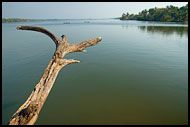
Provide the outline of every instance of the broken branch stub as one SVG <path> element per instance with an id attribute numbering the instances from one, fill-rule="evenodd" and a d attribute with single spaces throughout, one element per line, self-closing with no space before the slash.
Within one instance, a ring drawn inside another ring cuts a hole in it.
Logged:
<path id="1" fill-rule="evenodd" d="M 10 125 L 33 125 L 37 119 L 41 109 L 55 81 L 58 74 L 62 67 L 66 66 L 68 64 L 75 63 L 79 63 L 80 61 L 72 59 L 64 59 L 64 56 L 69 53 L 76 52 L 85 52 L 84 48 L 86 48 L 97 44 L 103 39 L 100 37 L 96 38 L 82 42 L 74 44 L 67 43 L 67 39 L 65 35 L 62 35 L 62 40 L 61 40 L 52 33 L 49 31 L 41 27 L 29 26 L 20 26 L 22 27 L 18 27 L 15 29 L 22 30 L 28 30 L 40 32 L 45 34 L 49 36 L 54 42 L 56 46 L 56 50 L 53 55 L 39 82 L 37 84 L 28 98 L 22 106 L 14 113 L 12 117 L 8 123 Z"/>

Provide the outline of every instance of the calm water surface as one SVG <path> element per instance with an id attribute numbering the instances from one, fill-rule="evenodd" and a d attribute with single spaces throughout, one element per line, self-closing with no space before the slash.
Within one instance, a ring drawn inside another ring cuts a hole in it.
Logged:
<path id="1" fill-rule="evenodd" d="M 2 118 L 3 124 L 6 124 L 15 112 L 26 100 L 41 77 L 55 50 L 55 46 L 52 40 L 47 36 L 41 33 L 29 31 L 20 31 L 16 30 L 16 26 L 28 25 L 45 27 L 59 37 L 64 34 L 68 37 L 68 42 L 73 43 L 79 42 L 101 36 L 103 40 L 98 45 L 87 48 L 88 53 L 75 53 L 67 55 L 66 58 L 76 59 L 81 61 L 81 63 L 69 65 L 63 68 L 60 72 L 48 97 L 41 111 L 36 124 L 67 124 L 71 125 L 80 124 L 188 124 L 188 26 L 183 24 L 151 22 L 131 21 L 124 21 L 107 19 L 101 20 L 84 20 L 65 20 L 7 23 L 2 23 L 2 105 Z"/>

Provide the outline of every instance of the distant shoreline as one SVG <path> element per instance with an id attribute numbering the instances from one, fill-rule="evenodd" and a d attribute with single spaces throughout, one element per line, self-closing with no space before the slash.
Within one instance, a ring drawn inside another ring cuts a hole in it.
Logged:
<path id="1" fill-rule="evenodd" d="M 16 22 L 20 22 L 35 21 L 50 21 L 51 20 L 51 21 L 66 20 L 94 20 L 109 19 L 116 19 L 114 18 L 93 18 L 95 19 L 91 18 L 81 19 L 28 19 L 14 18 L 2 18 L 2 23 Z"/>
<path id="2" fill-rule="evenodd" d="M 145 21 L 154 22 L 158 22 L 171 23 L 184 24 L 188 24 L 188 22 L 184 22 L 170 21 L 163 21 L 149 20 L 144 20 L 130 19 L 119 19 L 122 21 Z"/>
<path id="3" fill-rule="evenodd" d="M 2 18 L 2 23 L 16 22 L 23 22 L 30 21 L 30 19 L 26 19 L 14 18 Z"/>
<path id="4" fill-rule="evenodd" d="M 66 20 L 97 20 L 99 19 L 28 19 L 14 18 L 2 18 L 2 23 L 7 23 L 20 22 L 35 21 L 50 21 L 51 20 L 51 21 Z M 148 20 L 144 20 L 130 19 L 120 19 L 120 17 L 115 17 L 117 18 L 100 18 L 103 19 L 112 19 L 126 21 L 131 21 L 129 20 L 133 21 L 131 20 L 136 21 L 143 21 L 158 22 L 173 23 L 188 24 L 188 22 L 178 22 L 164 21 L 157 21 L 151 20 L 153 21 Z"/>

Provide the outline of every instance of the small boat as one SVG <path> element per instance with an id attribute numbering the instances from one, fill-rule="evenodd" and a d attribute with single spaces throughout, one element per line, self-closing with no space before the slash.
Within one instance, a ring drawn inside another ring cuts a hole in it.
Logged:
<path id="1" fill-rule="evenodd" d="M 65 22 L 62 24 L 70 24 L 70 22 Z"/>
<path id="2" fill-rule="evenodd" d="M 88 21 L 84 21 L 84 23 L 91 23 Z"/>

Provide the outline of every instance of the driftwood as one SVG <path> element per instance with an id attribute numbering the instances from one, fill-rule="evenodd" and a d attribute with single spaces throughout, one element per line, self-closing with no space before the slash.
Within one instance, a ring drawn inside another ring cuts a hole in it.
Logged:
<path id="1" fill-rule="evenodd" d="M 76 52 L 85 52 L 87 51 L 83 48 L 89 47 L 95 45 L 102 40 L 101 37 L 96 38 L 79 43 L 71 44 L 67 42 L 67 39 L 65 35 L 62 35 L 62 41 L 53 34 L 47 30 L 41 27 L 27 26 L 20 26 L 22 27 L 17 27 L 18 30 L 30 30 L 34 31 L 41 32 L 49 36 L 54 42 L 56 46 L 56 50 L 53 55 L 46 69 L 45 70 L 43 75 L 38 83 L 35 87 L 30 95 L 26 101 L 14 114 L 8 123 L 10 125 L 33 125 L 37 119 L 40 111 L 55 81 L 58 74 L 62 67 L 66 66 L 68 64 L 75 63 L 79 63 L 80 61 L 72 59 L 64 59 L 64 56 L 69 53 Z"/>

